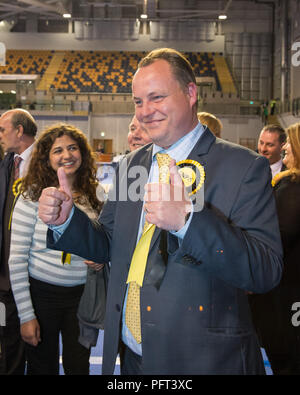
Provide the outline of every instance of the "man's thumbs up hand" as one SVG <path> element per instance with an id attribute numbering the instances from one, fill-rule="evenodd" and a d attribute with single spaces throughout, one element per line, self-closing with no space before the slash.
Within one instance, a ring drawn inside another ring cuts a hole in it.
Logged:
<path id="1" fill-rule="evenodd" d="M 178 171 L 175 160 L 172 159 L 169 166 L 170 178 L 170 184 L 178 186 L 183 190 L 184 186 L 182 179 Z"/>
<path id="2" fill-rule="evenodd" d="M 145 185 L 144 208 L 146 212 L 146 220 L 162 229 L 177 231 L 181 229 L 185 224 L 187 215 L 191 210 L 191 206 L 192 204 L 188 196 L 183 182 L 177 168 L 174 160 L 172 160 L 169 166 L 170 176 L 170 183 L 168 184 L 150 183 Z"/>
<path id="3" fill-rule="evenodd" d="M 72 208 L 73 204 L 71 189 L 67 178 L 63 168 L 61 167 L 57 170 L 57 174 L 59 183 L 59 188 L 51 187 L 45 188 L 42 193 L 39 199 L 39 209 L 38 213 L 40 218 L 45 224 L 50 225 L 60 225 L 64 223 L 68 218 Z"/>

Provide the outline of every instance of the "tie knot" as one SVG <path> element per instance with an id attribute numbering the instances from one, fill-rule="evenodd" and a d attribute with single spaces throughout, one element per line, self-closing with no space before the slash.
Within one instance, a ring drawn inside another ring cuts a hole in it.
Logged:
<path id="1" fill-rule="evenodd" d="M 14 164 L 15 168 L 18 168 L 20 164 L 20 163 L 22 160 L 23 159 L 19 156 L 16 156 L 14 159 Z"/>
<path id="2" fill-rule="evenodd" d="M 169 171 L 169 165 L 172 159 L 168 154 L 157 153 L 156 156 L 159 168 L 159 182 L 162 183 L 168 183 L 170 174 Z"/>

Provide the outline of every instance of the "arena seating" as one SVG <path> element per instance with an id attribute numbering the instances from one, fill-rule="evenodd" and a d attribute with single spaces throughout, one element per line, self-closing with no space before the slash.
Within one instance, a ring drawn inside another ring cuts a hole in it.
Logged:
<path id="1" fill-rule="evenodd" d="M 138 62 L 143 53 L 107 52 L 101 51 L 67 51 L 59 68 L 56 76 L 51 86 L 59 92 L 91 92 L 114 93 L 130 93 L 130 86 L 132 77 L 136 69 Z"/>
<path id="2" fill-rule="evenodd" d="M 51 61 L 54 51 L 34 50 L 7 50 L 6 55 L 6 66 L 0 66 L 0 74 L 36 74 L 43 75 Z"/>
<path id="3" fill-rule="evenodd" d="M 105 93 L 131 93 L 131 82 L 139 61 L 145 54 L 145 52 L 101 51 L 22 51 L 15 51 L 9 50 L 7 53 L 7 65 L 4 67 L 0 67 L 0 74 L 39 74 L 41 77 L 41 82 L 37 89 L 47 90 L 52 88 L 59 92 L 86 93 L 90 92 Z M 196 76 L 203 77 L 211 77 L 215 78 L 217 91 L 221 91 L 221 86 L 215 63 L 215 55 L 222 56 L 222 54 L 208 53 L 184 53 L 191 63 L 194 69 Z"/>

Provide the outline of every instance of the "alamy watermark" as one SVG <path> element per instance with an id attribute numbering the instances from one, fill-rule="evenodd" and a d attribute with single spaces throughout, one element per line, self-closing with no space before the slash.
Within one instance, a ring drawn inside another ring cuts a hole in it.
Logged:
<path id="1" fill-rule="evenodd" d="M 295 53 L 293 53 L 291 60 L 292 65 L 295 67 L 296 67 L 300 66 L 300 41 L 296 41 L 298 42 L 294 42 L 291 48 L 292 51 L 295 51 Z"/>
<path id="2" fill-rule="evenodd" d="M 6 326 L 6 309 L 4 303 L 0 302 L 0 326 Z"/>
<path id="3" fill-rule="evenodd" d="M 128 168 L 127 159 L 125 158 L 120 164 L 118 171 L 114 175 L 114 187 L 111 188 L 108 195 L 109 201 L 128 201 L 135 202 L 144 200 L 145 192 L 145 186 L 148 182 L 149 178 L 149 172 L 145 166 L 139 165 L 132 166 Z M 173 188 L 163 188 L 163 192 L 162 195 L 151 195 L 151 200 L 156 201 L 162 198 L 163 201 L 183 201 L 184 200 L 183 192 L 188 194 L 193 204 L 193 211 L 198 212 L 202 210 L 204 205 L 204 183 L 200 177 L 195 176 L 195 180 L 193 179 L 190 183 L 190 187 L 183 188 L 176 186 Z"/>
<path id="4" fill-rule="evenodd" d="M 291 308 L 292 311 L 296 311 L 295 312 L 292 316 L 291 321 L 293 326 L 296 327 L 300 326 L 300 302 L 294 302 Z"/>

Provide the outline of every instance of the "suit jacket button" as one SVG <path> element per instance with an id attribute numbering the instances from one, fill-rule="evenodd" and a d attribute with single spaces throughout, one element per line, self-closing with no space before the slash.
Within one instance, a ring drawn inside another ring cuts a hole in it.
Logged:
<path id="1" fill-rule="evenodd" d="M 116 304 L 116 309 L 119 313 L 121 310 L 121 308 L 119 304 Z"/>

